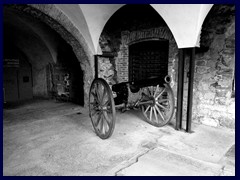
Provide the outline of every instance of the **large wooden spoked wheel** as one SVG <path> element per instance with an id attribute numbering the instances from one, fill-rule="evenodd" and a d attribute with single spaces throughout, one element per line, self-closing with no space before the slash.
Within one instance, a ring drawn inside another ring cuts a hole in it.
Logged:
<path id="1" fill-rule="evenodd" d="M 174 112 L 175 107 L 174 106 L 174 95 L 172 90 L 169 84 L 165 83 L 163 87 L 161 87 L 158 85 L 154 87 L 155 86 L 145 87 L 143 90 L 143 101 L 141 101 L 146 103 L 142 105 L 141 106 L 142 112 L 144 116 L 146 121 L 152 125 L 157 127 L 161 127 L 165 125 L 172 119 Z"/>
<path id="2" fill-rule="evenodd" d="M 115 126 L 116 114 L 114 101 L 111 89 L 105 80 L 100 78 L 96 78 L 92 83 L 90 88 L 89 97 L 89 113 L 91 120 L 93 126 L 96 133 L 101 139 L 105 139 L 109 138 L 112 134 L 114 130 Z"/>

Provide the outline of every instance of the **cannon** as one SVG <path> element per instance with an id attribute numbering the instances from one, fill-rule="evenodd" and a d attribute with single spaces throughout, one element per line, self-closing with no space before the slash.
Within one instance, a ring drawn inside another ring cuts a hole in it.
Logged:
<path id="1" fill-rule="evenodd" d="M 94 129 L 97 135 L 102 139 L 106 139 L 110 137 L 114 131 L 116 118 L 116 109 L 121 109 L 123 112 L 129 109 L 140 109 L 146 122 L 152 125 L 157 127 L 161 127 L 167 124 L 173 118 L 174 110 L 174 95 L 171 86 L 170 87 L 171 78 L 168 74 L 164 78 L 155 76 L 156 77 L 150 77 L 146 79 L 135 81 L 124 82 L 112 85 L 112 89 L 104 79 L 100 78 L 95 78 L 92 83 L 90 88 L 89 95 L 89 114 Z M 130 101 L 129 98 L 130 94 L 134 94 L 138 97 Z"/>

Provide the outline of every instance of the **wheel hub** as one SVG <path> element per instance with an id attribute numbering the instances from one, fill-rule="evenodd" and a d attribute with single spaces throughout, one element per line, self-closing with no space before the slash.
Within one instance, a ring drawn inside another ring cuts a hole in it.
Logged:
<path id="1" fill-rule="evenodd" d="M 107 110 L 107 106 L 105 106 L 99 105 L 97 108 L 97 110 L 102 111 L 106 111 Z"/>
<path id="2" fill-rule="evenodd" d="M 104 111 L 108 110 L 107 109 L 107 107 L 105 106 L 101 106 L 101 110 Z"/>
<path id="3" fill-rule="evenodd" d="M 149 105 L 152 107 L 156 105 L 156 101 L 154 97 L 152 96 L 151 95 L 150 100 L 153 102 Z"/>

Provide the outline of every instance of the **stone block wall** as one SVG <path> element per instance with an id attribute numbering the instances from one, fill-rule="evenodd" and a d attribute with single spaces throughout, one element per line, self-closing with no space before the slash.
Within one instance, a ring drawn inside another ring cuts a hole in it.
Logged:
<path id="1" fill-rule="evenodd" d="M 235 99 L 232 95 L 235 88 L 233 86 L 235 66 L 235 16 L 231 15 L 223 17 L 216 16 L 213 15 L 206 20 L 208 21 L 203 28 L 201 38 L 201 47 L 196 50 L 196 58 L 194 84 L 193 109 L 193 120 L 200 123 L 216 127 L 221 126 L 232 128 L 235 128 Z M 184 116 L 187 108 L 186 104 L 187 100 L 187 88 L 188 84 L 186 76 L 188 69 L 189 59 L 186 60 L 185 77 L 184 108 Z M 224 23 L 218 23 L 224 21 Z"/>
<path id="2" fill-rule="evenodd" d="M 114 61 L 111 60 L 111 58 L 105 57 L 99 57 L 98 60 L 98 77 L 101 78 L 105 79 L 108 84 L 111 85 L 116 84 L 116 82 L 114 78 L 115 72 L 114 72 L 115 70 Z"/>

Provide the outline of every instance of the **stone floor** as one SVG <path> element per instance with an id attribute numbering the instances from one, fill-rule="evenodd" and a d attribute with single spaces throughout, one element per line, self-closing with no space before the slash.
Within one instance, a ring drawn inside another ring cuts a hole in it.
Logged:
<path id="1" fill-rule="evenodd" d="M 74 104 L 42 100 L 27 103 L 17 107 L 8 108 L 3 110 L 3 176 L 27 176 L 31 175 L 38 176 L 50 175 L 71 176 L 78 175 L 82 176 L 86 175 L 95 176 L 128 176 L 133 175 L 140 176 L 144 175 L 167 176 L 231 176 L 235 175 L 235 131 L 228 129 L 218 129 L 202 125 L 192 124 L 194 133 L 189 134 L 184 131 L 176 131 L 174 128 L 174 121 L 165 127 L 160 128 L 156 128 L 144 122 L 140 111 L 130 111 L 123 113 L 117 111 L 117 120 L 115 129 L 113 134 L 108 140 L 102 140 L 96 136 L 93 130 L 87 109 Z"/>

